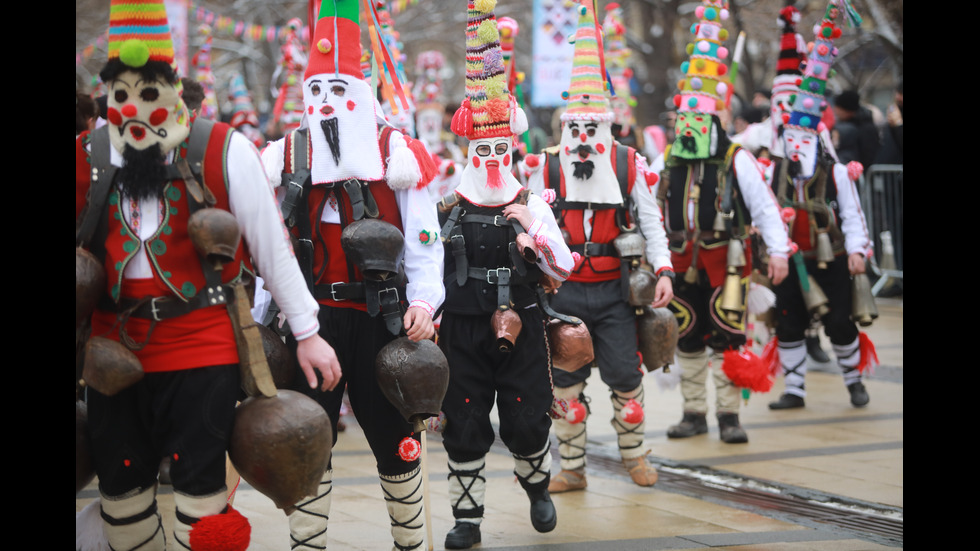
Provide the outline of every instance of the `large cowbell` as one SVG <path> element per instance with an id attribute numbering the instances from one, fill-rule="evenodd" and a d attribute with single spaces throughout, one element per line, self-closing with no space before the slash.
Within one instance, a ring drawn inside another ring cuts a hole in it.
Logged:
<path id="1" fill-rule="evenodd" d="M 429 340 L 413 341 L 406 337 L 399 337 L 383 347 L 376 358 L 375 366 L 378 385 L 386 397 L 409 423 L 422 428 L 426 418 L 438 416 L 449 384 L 449 366 L 446 357 L 437 345 Z"/>
<path id="2" fill-rule="evenodd" d="M 405 243 L 403 234 L 393 224 L 373 219 L 363 219 L 354 222 L 345 227 L 341 235 L 341 245 L 349 261 L 353 262 L 367 280 L 384 281 L 398 275 L 403 258 Z"/>

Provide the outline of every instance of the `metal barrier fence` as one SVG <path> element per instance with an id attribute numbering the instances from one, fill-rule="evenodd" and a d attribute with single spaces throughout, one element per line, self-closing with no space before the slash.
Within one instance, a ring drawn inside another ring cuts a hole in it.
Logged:
<path id="1" fill-rule="evenodd" d="M 903 238 L 903 196 L 904 192 L 903 175 L 903 165 L 877 164 L 871 166 L 859 184 L 862 206 L 874 244 L 874 256 L 871 260 L 871 269 L 879 278 L 872 287 L 872 293 L 876 296 L 892 279 L 903 280 L 904 255 Z"/>

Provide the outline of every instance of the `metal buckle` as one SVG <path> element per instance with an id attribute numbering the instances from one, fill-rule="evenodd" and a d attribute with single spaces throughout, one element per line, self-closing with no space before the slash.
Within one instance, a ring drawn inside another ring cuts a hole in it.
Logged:
<path id="1" fill-rule="evenodd" d="M 495 276 L 499 282 L 501 273 L 507 274 L 508 278 L 511 274 L 511 270 L 508 268 L 499 268 L 495 269 L 487 270 L 487 277 L 486 279 L 488 284 L 498 285 L 498 281 L 491 281 L 491 275 Z"/>
<path id="2" fill-rule="evenodd" d="M 157 301 L 162 299 L 166 297 L 153 297 L 150 301 L 150 307 L 152 319 L 157 322 L 162 321 L 162 318 L 159 317 L 160 311 L 157 306 Z"/>
<path id="3" fill-rule="evenodd" d="M 389 292 L 394 293 L 395 297 L 395 304 L 400 300 L 399 294 L 397 288 L 386 288 L 384 289 L 380 289 L 378 292 L 379 299 L 379 303 L 384 303 L 383 298 L 384 294 Z"/>
<path id="4" fill-rule="evenodd" d="M 583 245 L 583 258 L 589 258 L 590 256 L 589 250 L 592 243 L 591 241 L 586 241 Z"/>
<path id="5" fill-rule="evenodd" d="M 493 223 L 495 227 L 503 227 L 509 225 L 509 220 L 505 216 L 499 215 L 495 215 Z"/>
<path id="6" fill-rule="evenodd" d="M 335 301 L 343 301 L 348 299 L 338 298 L 336 296 L 336 291 L 335 286 L 338 285 L 343 284 L 343 282 L 335 282 L 330 284 L 330 291 L 331 299 Z"/>

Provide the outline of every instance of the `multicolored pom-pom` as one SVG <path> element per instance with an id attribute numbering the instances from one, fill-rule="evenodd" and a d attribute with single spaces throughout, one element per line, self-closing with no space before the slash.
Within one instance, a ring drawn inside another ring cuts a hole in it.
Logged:
<path id="1" fill-rule="evenodd" d="M 325 54 L 329 53 L 332 49 L 332 44 L 330 40 L 326 38 L 321 38 L 316 45 L 317 49 L 320 53 Z"/>
<path id="2" fill-rule="evenodd" d="M 566 421 L 572 424 L 578 424 L 585 420 L 587 413 L 585 406 L 577 399 L 572 399 L 568 401 L 568 410 L 564 417 Z"/>

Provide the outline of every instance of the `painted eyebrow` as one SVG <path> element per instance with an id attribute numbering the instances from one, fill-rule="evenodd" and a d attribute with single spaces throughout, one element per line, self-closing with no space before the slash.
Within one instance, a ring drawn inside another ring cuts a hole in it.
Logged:
<path id="1" fill-rule="evenodd" d="M 340 79 L 335 79 L 337 78 L 333 79 L 329 79 L 328 82 L 339 82 L 345 84 L 349 84 L 346 80 Z"/>
<path id="2" fill-rule="evenodd" d="M 597 128 L 598 124 L 594 122 L 590 122 L 585 124 L 586 128 L 593 127 L 593 128 Z"/>

